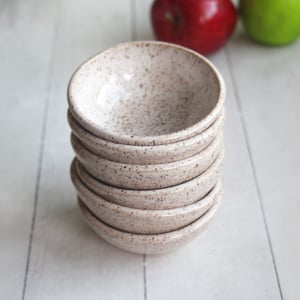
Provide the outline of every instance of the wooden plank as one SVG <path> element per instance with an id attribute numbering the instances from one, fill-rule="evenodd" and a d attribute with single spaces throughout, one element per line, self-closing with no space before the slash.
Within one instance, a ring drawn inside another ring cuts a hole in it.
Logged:
<path id="1" fill-rule="evenodd" d="M 258 199 L 238 113 L 234 99 L 223 53 L 216 55 L 213 59 L 224 75 L 228 90 L 227 113 L 225 136 L 226 147 L 225 184 L 225 196 L 219 213 L 206 232 L 200 237 L 181 251 L 168 258 L 148 258 L 147 269 L 147 275 L 149 291 L 149 299 L 163 298 L 170 299 L 181 299 L 187 292 L 190 299 L 225 299 L 280 299 L 271 255 L 261 213 Z M 167 282 L 162 278 L 168 278 Z M 167 289 L 162 288 L 167 285 Z"/>
<path id="2" fill-rule="evenodd" d="M 153 257 L 147 256 L 145 260 L 146 269 L 145 274 L 148 299 L 280 299 L 280 296 L 270 250 L 262 216 L 254 179 L 238 109 L 224 53 L 223 50 L 211 58 L 224 75 L 228 91 L 228 96 L 226 105 L 227 111 L 227 117 L 225 135 L 227 154 L 225 170 L 225 198 L 218 214 L 209 227 L 200 237 L 184 248 L 175 253 L 169 255 Z M 138 1 L 136 10 L 138 14 L 137 19 L 137 38 L 142 39 L 151 37 L 150 24 L 144 25 L 151 1 Z"/>
<path id="3" fill-rule="evenodd" d="M 24 273 L 26 268 L 27 256 L 34 202 L 36 194 L 36 183 L 39 171 L 39 158 L 41 134 L 44 112 L 51 51 L 51 43 L 53 39 L 54 27 L 55 5 L 50 1 L 41 2 L 29 0 L 25 1 L 1 1 L 0 6 L 0 80 L 1 84 L 0 95 L 0 126 L 1 146 L 0 165 L 1 173 L 0 188 L 1 192 L 0 203 L 0 237 L 1 241 L 0 254 L 0 299 L 21 299 L 24 280 Z"/>
<path id="4" fill-rule="evenodd" d="M 300 122 L 299 116 L 300 108 L 299 86 L 300 78 L 300 42 L 285 47 L 273 48 L 260 46 L 250 41 L 240 29 L 229 46 L 229 53 L 238 96 L 252 154 L 253 164 L 255 168 L 257 180 L 271 241 L 278 270 L 278 275 L 284 299 L 298 299 L 300 292 L 299 280 L 300 276 L 300 241 L 299 237 L 300 191 L 298 187 L 300 176 L 300 142 L 299 138 Z"/>
<path id="5" fill-rule="evenodd" d="M 75 192 L 69 178 L 69 167 L 73 154 L 70 147 L 69 136 L 70 132 L 66 120 L 66 112 L 67 108 L 66 93 L 67 83 L 72 72 L 82 60 L 100 50 L 131 38 L 130 8 L 129 1 L 108 0 L 102 1 L 94 0 L 76 1 L 66 0 L 61 2 L 57 41 L 55 49 L 55 57 L 51 88 L 47 125 L 38 208 L 26 294 L 26 299 L 142 299 L 144 294 L 143 283 L 143 263 L 142 256 L 130 254 L 114 248 L 98 238 L 87 226 L 81 218 L 76 202 Z"/>

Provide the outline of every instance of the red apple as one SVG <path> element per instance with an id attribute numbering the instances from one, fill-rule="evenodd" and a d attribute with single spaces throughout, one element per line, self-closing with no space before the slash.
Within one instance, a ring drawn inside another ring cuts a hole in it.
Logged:
<path id="1" fill-rule="evenodd" d="M 151 20 L 155 36 L 159 40 L 178 44 L 192 49 L 204 55 L 211 54 L 223 46 L 232 34 L 236 24 L 237 18 L 236 9 L 230 0 L 155 0 L 151 9 Z"/>

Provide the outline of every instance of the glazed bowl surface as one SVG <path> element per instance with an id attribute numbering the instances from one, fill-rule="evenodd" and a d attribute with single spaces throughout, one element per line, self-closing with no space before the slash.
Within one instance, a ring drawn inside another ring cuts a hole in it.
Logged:
<path id="1" fill-rule="evenodd" d="M 173 251 L 181 247 L 198 236 L 206 227 L 214 216 L 219 206 L 220 202 L 216 202 L 203 216 L 187 226 L 171 232 L 160 234 L 138 234 L 130 233 L 116 229 L 106 224 L 96 217 L 90 211 L 79 198 L 78 201 L 83 218 L 87 223 L 95 232 L 98 235 L 104 240 L 118 248 L 131 252 L 141 254 L 160 254 Z"/>
<path id="2" fill-rule="evenodd" d="M 193 222 L 205 213 L 216 201 L 220 201 L 222 194 L 222 185 L 219 180 L 217 183 L 207 195 L 196 202 L 190 205 L 184 207 L 166 210 L 145 210 L 125 207 L 106 200 L 91 191 L 79 178 L 74 165 L 73 164 L 71 171 L 71 178 L 80 198 L 93 214 L 107 224 L 115 228 L 128 232 L 142 234 L 155 234 L 169 232 L 183 227 Z"/>
<path id="3" fill-rule="evenodd" d="M 204 131 L 196 135 L 185 140 L 173 143 L 153 146 L 138 146 L 115 143 L 96 136 L 88 131 L 79 124 L 69 111 L 68 114 L 68 121 L 73 133 L 83 144 L 83 145 L 96 154 L 109 160 L 131 164 L 154 164 L 165 163 L 180 160 L 194 155 L 200 152 L 208 146 L 219 133 L 223 130 L 225 118 L 225 109 L 223 109 L 218 118 Z"/>
<path id="4" fill-rule="evenodd" d="M 102 182 L 120 188 L 142 190 L 163 188 L 173 186 L 190 180 L 198 176 L 209 168 L 218 156 L 223 147 L 223 133 L 220 133 L 211 144 L 198 154 L 185 159 L 169 163 L 148 165 L 142 165 L 126 164 L 108 160 L 97 155 L 92 152 L 83 145 L 75 135 L 71 134 L 71 143 L 77 158 L 87 171 L 96 178 Z"/>
<path id="5" fill-rule="evenodd" d="M 69 107 L 73 115 L 82 126 L 95 135 L 107 140 L 122 144 L 139 145 L 155 145 L 172 143 L 186 139 L 202 132 L 214 122 L 221 112 L 225 98 L 225 87 L 222 77 L 214 66 L 204 57 L 196 52 L 174 44 L 154 41 L 136 41 L 121 44 L 100 53 L 83 63 L 74 73 L 69 83 L 68 92 Z"/>
<path id="6" fill-rule="evenodd" d="M 74 160 L 73 164 L 75 164 L 78 176 L 83 183 L 95 193 L 99 196 L 116 204 L 123 206 L 140 209 L 160 210 L 177 208 L 189 205 L 204 197 L 213 187 L 222 175 L 224 160 L 224 149 L 209 168 L 204 172 L 195 178 L 191 180 L 181 184 L 166 188 L 149 190 L 137 190 L 117 188 L 99 181 L 87 172 L 77 159 Z"/>

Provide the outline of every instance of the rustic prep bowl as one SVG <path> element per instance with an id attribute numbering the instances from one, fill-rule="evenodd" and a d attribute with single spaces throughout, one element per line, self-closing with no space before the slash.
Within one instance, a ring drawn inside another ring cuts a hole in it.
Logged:
<path id="1" fill-rule="evenodd" d="M 68 122 L 73 132 L 83 145 L 96 154 L 109 160 L 131 164 L 155 164 L 171 162 L 180 160 L 194 155 L 200 152 L 209 145 L 212 141 L 220 132 L 224 128 L 225 111 L 223 108 L 221 114 L 211 126 L 201 133 L 185 140 L 169 144 L 150 146 L 139 146 L 120 144 L 111 142 L 98 137 L 89 132 L 79 124 L 69 111 L 68 114 Z"/>
<path id="2" fill-rule="evenodd" d="M 200 217 L 202 215 L 211 207 L 213 203 L 219 200 L 222 195 L 221 183 L 219 181 L 216 185 L 205 197 L 190 205 L 185 207 L 167 210 L 143 210 L 121 206 L 106 200 L 91 191 L 79 178 L 74 163 L 71 170 L 71 178 L 80 198 L 84 203 L 93 213 L 97 217 L 107 224 L 118 229 L 133 233 L 152 234 L 162 233 L 175 230 L 189 224 Z"/>
<path id="3" fill-rule="evenodd" d="M 223 167 L 224 157 L 224 149 L 210 167 L 203 173 L 197 177 L 189 181 L 172 187 L 160 189 L 148 190 L 133 190 L 117 188 L 103 183 L 97 180 L 86 171 L 79 161 L 75 159 L 73 163 L 76 165 L 77 173 L 79 177 L 88 188 L 89 188 L 99 196 L 114 203 L 131 208 L 156 210 L 171 209 L 189 205 L 204 197 L 213 187 L 221 176 Z"/>
<path id="4" fill-rule="evenodd" d="M 68 98 L 70 110 L 79 123 L 89 131 L 103 139 L 123 144 L 136 145 L 155 145 L 172 143 L 184 140 L 202 132 L 210 126 L 219 115 L 223 107 L 225 96 L 225 87 L 222 77 L 213 65 L 205 58 L 196 52 L 180 46 L 163 42 L 149 41 L 138 41 L 121 44 L 98 54 L 85 62 L 74 73 L 70 81 L 68 89 Z"/>
<path id="5" fill-rule="evenodd" d="M 223 134 L 219 135 L 208 147 L 198 154 L 180 161 L 162 164 L 148 165 L 139 165 L 127 164 L 111 161 L 100 157 L 93 153 L 82 145 L 78 139 L 72 134 L 71 137 L 71 143 L 78 159 L 89 173 L 101 181 L 117 187 L 129 189 L 154 189 L 167 187 L 182 183 L 196 177 L 209 168 L 209 167 L 217 157 L 223 145 Z"/>
<path id="6" fill-rule="evenodd" d="M 187 243 L 199 235 L 212 219 L 216 212 L 219 206 L 219 202 L 217 202 L 200 218 L 187 226 L 177 230 L 167 233 L 150 235 L 129 233 L 124 231 L 118 230 L 104 223 L 93 215 L 79 198 L 78 200 L 80 209 L 84 219 L 93 230 L 102 238 L 114 246 L 127 251 L 142 254 L 159 254 L 173 251 Z"/>

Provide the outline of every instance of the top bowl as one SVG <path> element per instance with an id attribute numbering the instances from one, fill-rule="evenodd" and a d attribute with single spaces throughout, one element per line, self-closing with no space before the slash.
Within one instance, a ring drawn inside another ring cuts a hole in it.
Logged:
<path id="1" fill-rule="evenodd" d="M 214 122 L 221 112 L 225 97 L 225 87 L 222 77 L 213 65 L 205 58 L 196 52 L 180 46 L 162 42 L 148 41 L 139 41 L 121 44 L 98 54 L 81 65 L 75 72 L 70 81 L 68 89 L 68 99 L 71 112 L 80 124 L 89 131 L 102 138 L 116 143 L 141 146 L 167 144 L 184 140 L 202 132 Z"/>

